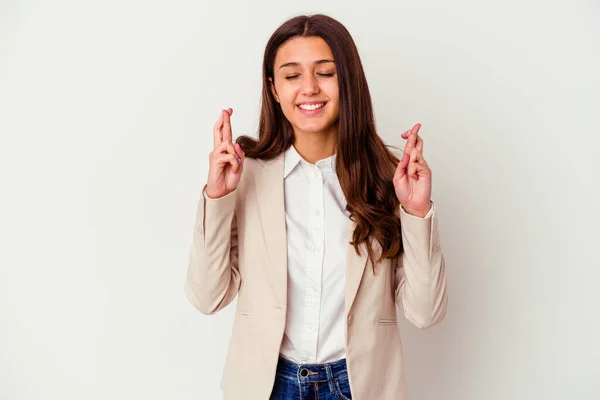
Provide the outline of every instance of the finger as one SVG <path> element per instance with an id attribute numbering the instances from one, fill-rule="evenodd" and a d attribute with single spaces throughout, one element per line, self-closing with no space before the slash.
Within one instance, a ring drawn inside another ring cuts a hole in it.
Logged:
<path id="1" fill-rule="evenodd" d="M 416 147 L 420 154 L 422 155 L 423 151 L 423 147 L 424 143 L 423 139 L 419 136 L 418 135 L 417 140 Z"/>
<path id="2" fill-rule="evenodd" d="M 412 149 L 416 148 L 417 141 L 418 137 L 418 133 L 420 129 L 420 124 L 416 124 L 412 129 L 409 136 L 408 140 L 410 144 L 411 148 L 412 153 Z"/>
<path id="3" fill-rule="evenodd" d="M 238 158 L 238 162 L 242 163 L 243 159 L 244 161 L 245 154 L 241 148 L 241 146 L 240 145 L 236 143 L 234 146 L 234 148 Z"/>
<path id="4" fill-rule="evenodd" d="M 418 179 L 418 175 L 416 174 L 417 170 L 416 150 L 414 148 L 410 155 L 411 161 L 408 165 L 407 172 L 407 174 L 409 178 Z"/>
<path id="5" fill-rule="evenodd" d="M 236 156 L 237 156 L 236 151 L 233 144 L 229 142 L 225 141 L 222 141 L 213 151 L 216 155 L 225 154 L 230 154 Z"/>
<path id="6" fill-rule="evenodd" d="M 228 154 L 223 154 L 217 157 L 217 161 L 221 164 L 225 164 L 229 163 L 231 165 L 233 172 L 237 172 L 238 168 L 239 168 L 240 164 L 237 159 L 237 156 L 230 154 L 226 153 Z"/>
<path id="7" fill-rule="evenodd" d="M 416 179 L 418 179 L 418 176 L 417 171 L 419 171 L 425 162 L 423 158 L 421 153 L 419 152 L 417 148 L 413 148 L 413 149 L 411 153 L 411 162 L 408 167 L 408 173 L 409 177 Z"/>
<path id="8" fill-rule="evenodd" d="M 399 163 L 396 170 L 395 175 L 396 180 L 399 181 L 403 179 L 407 173 L 407 167 L 410 161 L 410 155 L 405 154 L 403 158 Z"/>
<path id="9" fill-rule="evenodd" d="M 418 164 L 422 166 L 426 166 L 428 165 L 425 159 L 422 154 L 418 149 L 414 149 L 414 156 L 413 160 L 414 160 L 416 164 Z"/>
<path id="10" fill-rule="evenodd" d="M 422 152 L 417 149 L 415 149 L 416 152 L 414 158 L 415 156 L 415 162 L 422 165 L 428 165 L 424 157 L 423 156 Z"/>
<path id="11" fill-rule="evenodd" d="M 222 142 L 221 131 L 222 126 L 223 124 L 224 112 L 221 112 L 221 114 L 214 126 L 213 128 L 214 142 L 214 148 L 216 149 L 218 145 Z"/>
<path id="12" fill-rule="evenodd" d="M 428 164 L 423 160 L 422 162 L 417 164 L 417 171 L 420 176 L 428 174 L 431 175 L 431 171 Z"/>
<path id="13" fill-rule="evenodd" d="M 223 153 L 228 153 L 228 152 L 227 148 L 228 144 L 227 142 L 221 142 L 214 148 L 213 152 L 215 155 L 219 155 Z"/>
<path id="14" fill-rule="evenodd" d="M 222 131 L 223 135 L 223 141 L 230 142 L 231 144 L 232 140 L 232 133 L 230 117 L 231 116 L 227 110 L 224 110 L 224 114 L 223 129 Z"/>
<path id="15" fill-rule="evenodd" d="M 420 179 L 424 177 L 431 177 L 431 171 L 429 167 L 426 162 L 422 162 L 420 163 L 415 163 L 416 173 L 416 174 L 419 180 Z"/>
<path id="16" fill-rule="evenodd" d="M 420 176 L 424 175 L 429 171 L 429 167 L 427 163 L 420 152 L 415 147 L 411 155 L 412 162 L 410 164 L 408 168 L 408 173 L 409 177 L 416 179 Z"/>
<path id="17" fill-rule="evenodd" d="M 239 164 L 239 168 L 237 172 L 240 175 L 243 171 L 244 166 L 245 154 L 242 149 L 240 145 L 236 143 L 235 148 L 237 156 L 237 160 Z"/>
<path id="18" fill-rule="evenodd" d="M 420 152 L 418 148 L 414 148 L 411 153 L 412 158 L 411 156 L 413 162 L 416 163 L 420 163 L 424 162 L 424 159 L 421 152 Z"/>
<path id="19" fill-rule="evenodd" d="M 407 143 L 405 149 L 405 153 L 408 154 L 412 154 L 412 150 L 416 147 L 416 143 L 419 129 L 420 129 L 420 124 L 416 124 L 410 131 L 407 138 Z"/>
<path id="20" fill-rule="evenodd" d="M 232 155 L 237 158 L 237 154 L 235 150 L 234 145 L 230 142 L 223 142 L 227 144 L 226 147 L 226 149 L 227 153 Z"/>

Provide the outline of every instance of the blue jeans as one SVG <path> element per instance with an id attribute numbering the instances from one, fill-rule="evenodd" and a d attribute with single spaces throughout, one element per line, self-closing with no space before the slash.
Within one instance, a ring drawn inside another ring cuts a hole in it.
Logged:
<path id="1" fill-rule="evenodd" d="M 280 356 L 277 367 L 276 373 L 276 377 L 270 400 L 345 400 L 352 399 L 350 389 L 346 364 L 346 360 L 344 359 L 331 363 L 319 364 L 296 364 Z"/>

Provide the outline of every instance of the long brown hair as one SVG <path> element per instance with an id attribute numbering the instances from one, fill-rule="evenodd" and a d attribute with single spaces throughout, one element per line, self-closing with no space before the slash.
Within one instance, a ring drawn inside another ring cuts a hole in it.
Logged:
<path id="1" fill-rule="evenodd" d="M 314 36 L 321 37 L 329 46 L 335 61 L 338 78 L 340 107 L 337 140 L 336 172 L 346 199 L 350 218 L 357 223 L 351 243 L 360 255 L 359 244 L 366 242 L 367 252 L 375 273 L 375 264 L 385 258 L 396 258 L 402 250 L 401 227 L 398 212 L 399 202 L 396 196 L 392 180 L 399 160 L 387 147 L 376 132 L 371 98 L 358 50 L 348 30 L 339 21 L 327 16 L 318 14 L 310 16 L 297 16 L 285 22 L 273 33 L 266 46 L 263 62 L 262 106 L 260 115 L 258 140 L 248 136 L 239 136 L 237 140 L 247 157 L 267 160 L 275 158 L 290 147 L 294 141 L 293 129 L 270 90 L 269 79 L 274 79 L 274 60 L 279 47 L 291 38 Z M 380 248 L 376 251 L 374 242 L 379 242 Z M 376 252 L 379 256 L 374 263 Z"/>

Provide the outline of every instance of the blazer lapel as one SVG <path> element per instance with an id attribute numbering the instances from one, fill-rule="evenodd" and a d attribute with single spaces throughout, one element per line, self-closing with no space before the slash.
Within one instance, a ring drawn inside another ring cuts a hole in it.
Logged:
<path id="1" fill-rule="evenodd" d="M 346 256 L 346 280 L 345 303 L 345 314 L 347 317 L 354 301 L 368 260 L 368 256 L 364 242 L 359 245 L 361 255 L 357 254 L 353 245 L 350 244 L 353 233 L 356 227 L 356 223 L 351 220 L 346 242 L 347 243 Z"/>
<path id="2" fill-rule="evenodd" d="M 283 171 L 284 167 L 284 152 L 274 159 L 265 161 L 260 160 L 264 166 L 255 172 L 255 176 L 260 215 L 264 237 L 271 263 L 268 272 L 269 282 L 279 305 L 287 305 L 287 240 L 285 214 L 284 189 Z"/>

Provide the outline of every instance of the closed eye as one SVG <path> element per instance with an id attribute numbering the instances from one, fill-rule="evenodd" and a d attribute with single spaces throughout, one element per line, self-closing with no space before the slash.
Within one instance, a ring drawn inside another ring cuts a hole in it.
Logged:
<path id="1" fill-rule="evenodd" d="M 324 77 L 332 77 L 336 74 L 334 73 L 318 73 L 317 75 Z M 292 80 L 299 77 L 299 74 L 297 74 L 295 75 L 286 76 L 285 78 L 287 80 Z"/>

